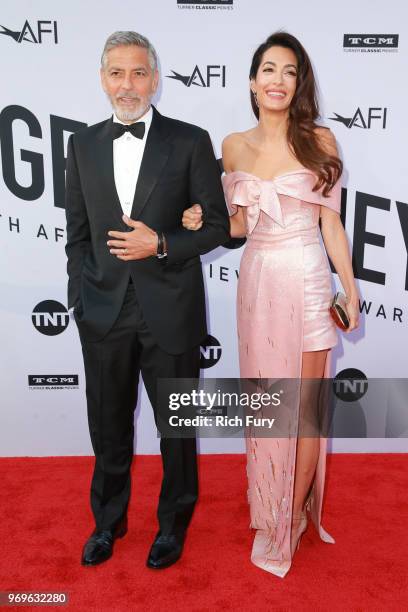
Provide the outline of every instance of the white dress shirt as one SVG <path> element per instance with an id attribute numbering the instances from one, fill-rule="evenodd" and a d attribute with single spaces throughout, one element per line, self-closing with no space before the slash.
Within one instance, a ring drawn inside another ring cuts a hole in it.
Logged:
<path id="1" fill-rule="evenodd" d="M 119 138 L 113 140 L 113 155 L 114 177 L 116 187 L 123 213 L 130 217 L 137 182 L 148 133 L 150 128 L 153 114 L 152 107 L 137 121 L 145 122 L 145 131 L 143 139 L 138 139 L 129 132 L 125 133 Z M 116 114 L 113 114 L 113 121 L 119 123 L 125 124 L 117 118 Z"/>

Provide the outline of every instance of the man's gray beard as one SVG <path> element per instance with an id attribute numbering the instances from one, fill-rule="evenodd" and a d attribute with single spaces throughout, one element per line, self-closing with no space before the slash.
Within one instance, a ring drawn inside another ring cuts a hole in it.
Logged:
<path id="1" fill-rule="evenodd" d="M 121 121 L 125 122 L 130 121 L 136 121 L 146 113 L 150 105 L 149 101 L 141 111 L 140 108 L 133 111 L 129 111 L 123 110 L 108 96 L 109 100 L 117 118 Z"/>

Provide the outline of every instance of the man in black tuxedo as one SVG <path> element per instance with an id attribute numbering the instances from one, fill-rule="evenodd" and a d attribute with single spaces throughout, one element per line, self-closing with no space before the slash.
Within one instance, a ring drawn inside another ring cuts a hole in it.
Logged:
<path id="1" fill-rule="evenodd" d="M 113 118 L 75 133 L 69 138 L 66 185 L 68 303 L 73 309 L 80 336 L 85 366 L 89 429 L 95 456 L 95 465 L 91 489 L 91 501 L 96 527 L 83 550 L 82 565 L 97 565 L 112 556 L 114 540 L 126 534 L 134 433 L 133 421 L 140 371 L 157 420 L 163 409 L 157 401 L 157 381 L 161 378 L 197 378 L 199 374 L 199 345 L 206 335 L 205 300 L 200 255 L 224 243 L 229 237 L 229 223 L 217 164 L 207 132 L 195 126 L 161 116 L 150 104 L 158 84 L 157 56 L 149 40 L 134 32 L 116 32 L 107 39 L 102 57 L 101 81 L 114 109 Z M 195 439 L 162 438 L 160 446 L 163 464 L 163 477 L 158 507 L 159 530 L 148 556 L 147 565 L 152 568 L 168 567 L 180 557 L 186 532 L 198 494 Z M 206 222 L 198 232 L 190 232 L 181 226 L 182 212 L 194 202 L 200 202 Z"/>

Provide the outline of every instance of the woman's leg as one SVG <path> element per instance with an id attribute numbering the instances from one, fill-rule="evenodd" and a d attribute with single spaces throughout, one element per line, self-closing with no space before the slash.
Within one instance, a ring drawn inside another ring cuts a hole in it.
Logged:
<path id="1" fill-rule="evenodd" d="M 319 456 L 320 445 L 318 423 L 318 412 L 320 385 L 310 379 L 322 379 L 324 372 L 327 354 L 327 349 L 322 351 L 304 352 L 302 360 L 302 383 L 299 413 L 299 421 L 300 435 L 297 441 L 297 446 L 294 491 L 292 516 L 297 521 L 302 514 L 305 502 L 313 480 Z"/>

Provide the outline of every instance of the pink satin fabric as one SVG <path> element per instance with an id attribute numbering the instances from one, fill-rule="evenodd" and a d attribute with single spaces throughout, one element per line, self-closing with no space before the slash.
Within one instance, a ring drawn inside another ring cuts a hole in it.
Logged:
<path id="1" fill-rule="evenodd" d="M 223 176 L 223 184 L 229 210 L 233 215 L 239 205 L 246 208 L 247 241 L 240 265 L 237 301 L 237 317 L 239 346 L 240 374 L 242 378 L 288 378 L 301 379 L 302 352 L 329 349 L 337 343 L 337 332 L 328 310 L 332 294 L 331 275 L 327 259 L 320 240 L 319 220 L 320 206 L 326 206 L 339 213 L 341 187 L 338 182 L 328 198 L 312 190 L 317 178 L 311 171 L 305 169 L 286 173 L 268 182 L 246 172 L 237 171 Z M 257 530 L 251 560 L 259 567 L 283 578 L 291 566 L 290 537 L 297 438 L 295 436 L 282 438 L 247 438 L 248 499 L 250 504 L 251 526 Z M 324 541 L 334 543 L 333 538 L 321 527 L 321 510 L 325 478 L 326 440 L 321 437 L 319 460 L 308 507 L 317 530 Z"/>

